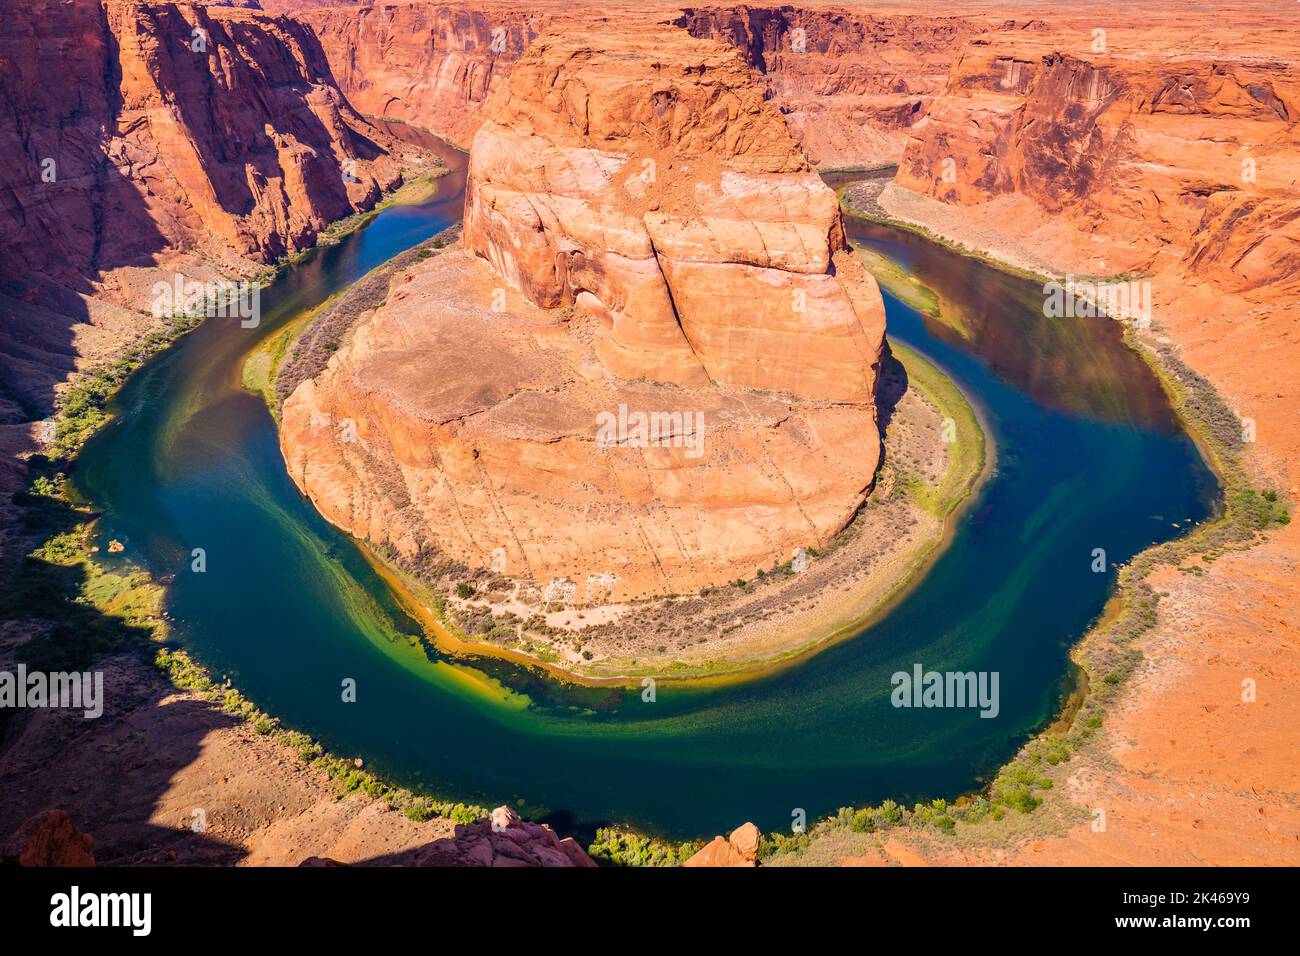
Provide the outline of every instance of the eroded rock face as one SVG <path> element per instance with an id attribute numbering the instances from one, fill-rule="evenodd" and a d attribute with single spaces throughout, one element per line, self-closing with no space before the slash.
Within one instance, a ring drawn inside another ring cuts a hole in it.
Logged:
<path id="1" fill-rule="evenodd" d="M 29 819 L 6 840 L 0 852 L 0 863 L 25 867 L 94 867 L 95 859 L 92 851 L 93 839 L 75 828 L 67 811 L 51 809 L 37 814 Z"/>
<path id="2" fill-rule="evenodd" d="M 89 291 L 102 274 L 122 265 L 152 265 L 167 252 L 194 251 L 219 259 L 233 254 L 264 262 L 309 246 L 325 224 L 369 205 L 400 179 L 400 166 L 372 137 L 373 129 L 353 111 L 330 80 L 328 64 L 312 31 L 292 20 L 236 9 L 160 3 L 63 3 L 40 0 L 24 16 L 6 17 L 0 27 L 0 93 L 14 107 L 0 116 L 0 146 L 15 160 L 0 167 L 0 280 L 19 296 L 37 275 Z"/>
<path id="3" fill-rule="evenodd" d="M 611 333 L 596 345 L 604 365 L 617 375 L 695 385 L 707 382 L 769 389 L 832 402 L 870 402 L 882 323 L 874 302 L 875 286 L 847 250 L 836 199 L 816 175 L 734 52 L 675 33 L 554 35 L 539 40 L 515 69 L 494 118 L 480 128 L 472 149 L 465 219 L 465 242 L 530 301 L 547 309 L 574 304 L 598 317 Z"/>
<path id="4" fill-rule="evenodd" d="M 883 14 L 820 6 L 735 6 L 686 7 L 675 22 L 693 34 L 733 44 L 762 78 L 772 99 L 811 161 L 818 166 L 878 165 L 898 162 L 910 127 L 924 115 L 928 101 L 943 89 L 953 57 L 970 36 L 992 30 L 1015 29 L 1022 25 L 1009 21 L 987 22 L 971 17 Z"/>
<path id="5" fill-rule="evenodd" d="M 817 178 L 733 50 L 671 30 L 658 35 L 543 36 L 520 62 L 472 150 L 464 245 L 396 277 L 385 305 L 357 327 L 320 376 L 302 384 L 284 405 L 282 443 L 290 473 L 330 520 L 415 562 L 450 560 L 528 580 L 549 600 L 585 602 L 694 591 L 789 560 L 795 548 L 823 546 L 852 518 L 869 488 L 880 453 L 873 395 L 884 330 L 883 304 L 874 283 L 847 252 L 835 197 Z"/>
<path id="6" fill-rule="evenodd" d="M 569 5 L 541 0 L 515 4 L 487 0 L 467 6 L 411 0 L 355 9 L 309 9 L 311 3 L 284 0 L 319 36 L 341 89 L 362 112 L 415 122 L 467 148 L 484 117 L 488 94 L 503 87 L 515 63 L 535 37 L 545 31 L 604 29 L 613 20 L 616 32 L 634 28 L 652 35 L 671 23 L 699 37 L 717 40 L 737 48 L 811 162 L 818 167 L 897 163 L 910 126 L 922 116 L 930 98 L 942 91 L 954 56 L 968 38 L 985 32 L 1033 28 L 1034 24 L 1005 18 L 930 16 L 926 10 L 911 14 L 873 14 L 827 4 L 687 7 L 662 4 L 617 7 Z"/>
<path id="7" fill-rule="evenodd" d="M 950 204 L 976 206 L 1004 196 L 1022 196 L 1052 218 L 1057 236 L 1048 253 L 1058 260 L 1086 263 L 1094 273 L 1156 272 L 1184 260 L 1194 275 L 1236 289 L 1275 281 L 1296 271 L 1297 214 L 1291 193 L 1300 176 L 1294 131 L 1300 87 L 1288 60 L 1203 53 L 1138 57 L 1119 52 L 1090 52 L 1075 33 L 1045 31 L 1034 36 L 1004 37 L 967 46 L 955 63 L 945 92 L 931 103 L 927 116 L 913 127 L 897 180 L 899 185 Z"/>
<path id="8" fill-rule="evenodd" d="M 557 10 L 519 4 L 483 3 L 469 6 L 418 2 L 347 9 L 339 8 L 305 10 L 296 17 L 317 33 L 339 84 L 353 104 L 365 114 L 415 123 L 467 148 L 482 118 L 484 105 L 490 93 L 502 85 L 515 61 Z"/>
<path id="9" fill-rule="evenodd" d="M 761 833 L 753 823 L 746 823 L 732 832 L 728 838 L 718 836 L 682 864 L 686 867 L 753 867 L 758 865 L 758 852 Z"/>
<path id="10" fill-rule="evenodd" d="M 370 862 L 385 865 L 452 867 L 500 867 L 595 868 L 597 864 L 572 837 L 559 838 L 549 826 L 522 820 L 509 806 L 501 806 L 492 811 L 489 818 L 472 824 L 457 824 L 453 836 L 435 841 L 425 846 Z M 299 864 L 305 867 L 331 867 L 348 865 L 329 858 L 311 857 Z"/>

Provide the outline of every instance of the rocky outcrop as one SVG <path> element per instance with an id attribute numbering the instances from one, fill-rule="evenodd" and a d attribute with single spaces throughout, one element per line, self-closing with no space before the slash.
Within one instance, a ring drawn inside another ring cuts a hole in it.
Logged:
<path id="1" fill-rule="evenodd" d="M 530 47 L 473 144 L 463 250 L 443 254 L 395 278 L 385 305 L 357 327 L 320 376 L 302 384 L 284 405 L 282 443 L 290 473 L 330 520 L 417 563 L 449 560 L 509 574 L 562 604 L 696 591 L 789 560 L 795 547 L 821 547 L 843 528 L 865 499 L 880 454 L 873 395 L 884 330 L 883 304 L 874 283 L 846 250 L 836 199 L 813 172 L 733 50 L 671 30 L 658 34 L 548 34 Z"/>
<path id="2" fill-rule="evenodd" d="M 537 35 L 547 29 L 600 30 L 615 16 L 618 31 L 633 28 L 652 34 L 670 23 L 697 36 L 731 44 L 739 50 L 812 163 L 817 166 L 875 165 L 898 162 L 910 126 L 923 115 L 929 98 L 942 91 L 953 57 L 967 38 L 984 32 L 1023 29 L 1024 22 L 966 17 L 862 13 L 845 6 L 815 5 L 682 7 L 666 4 L 618 10 L 547 3 L 502 4 L 492 0 L 468 6 L 411 0 L 355 9 L 311 9 L 300 3 L 298 17 L 316 31 L 342 90 L 362 112 L 414 122 L 467 147 L 482 118 L 489 93 L 502 87 L 515 63 Z"/>
<path id="3" fill-rule="evenodd" d="M 13 865 L 25 867 L 94 867 L 95 860 L 92 850 L 93 840 L 90 836 L 77 831 L 66 811 L 51 809 L 34 815 L 6 840 L 0 851 L 0 865 Z"/>
<path id="4" fill-rule="evenodd" d="M 977 18 L 867 13 L 858 10 L 817 5 L 745 6 L 686 7 L 675 22 L 693 35 L 717 39 L 735 45 L 764 82 L 770 96 L 812 162 L 819 166 L 874 166 L 898 162 L 911 126 L 924 115 L 929 100 L 943 89 L 954 54 L 972 36 L 989 30 L 1017 28 L 1015 22 L 986 23 Z"/>
<path id="5" fill-rule="evenodd" d="M 728 838 L 718 836 L 684 862 L 681 866 L 690 867 L 754 867 L 758 865 L 758 852 L 761 833 L 753 823 L 746 823 L 732 832 Z"/>
<path id="6" fill-rule="evenodd" d="M 1031 36 L 982 39 L 965 48 L 953 66 L 947 87 L 913 129 L 897 179 L 898 185 L 949 204 L 976 207 L 1008 196 L 1029 204 L 1052 221 L 1044 233 L 1046 255 L 1095 273 L 1154 272 L 1184 260 L 1194 274 L 1234 289 L 1276 281 L 1296 270 L 1297 214 L 1291 195 L 1300 173 L 1294 129 L 1300 102 L 1300 85 L 1285 59 L 1188 53 L 1176 57 L 1132 57 L 1121 51 L 1090 50 L 1072 34 L 1047 31 Z"/>
<path id="7" fill-rule="evenodd" d="M 384 865 L 448 867 L 505 867 L 594 868 L 598 866 L 572 837 L 559 838 L 549 826 L 523 821 L 509 806 L 501 806 L 492 811 L 489 818 L 470 824 L 457 825 L 453 836 L 396 855 L 365 861 L 360 865 Z M 309 857 L 299 865 L 305 867 L 335 867 L 349 865 L 327 857 Z"/>
<path id="8" fill-rule="evenodd" d="M 594 868 L 596 864 L 572 837 L 559 838 L 549 826 L 523 821 L 510 807 L 502 806 L 495 809 L 487 820 L 457 827 L 454 837 L 436 842 L 414 853 L 406 863 L 419 866 L 488 866 L 577 867 Z"/>
<path id="9" fill-rule="evenodd" d="M 151 265 L 168 252 L 198 252 L 219 260 L 234 255 L 265 262 L 309 246 L 327 223 L 369 205 L 400 178 L 400 166 L 375 140 L 375 131 L 355 113 L 330 80 L 329 67 L 312 32 L 293 20 L 229 8 L 117 2 L 69 4 L 40 0 L 31 16 L 6 18 L 0 38 L 0 87 L 13 108 L 0 119 L 0 143 L 15 160 L 0 169 L 0 278 L 19 293 L 39 275 L 88 292 L 104 273 L 123 265 Z"/>
<path id="10" fill-rule="evenodd" d="M 670 33 L 626 35 L 607 40 L 568 32 L 541 40 L 515 69 L 496 114 L 474 137 L 466 202 L 465 242 L 528 300 L 546 309 L 578 304 L 610 329 L 596 347 L 606 368 L 625 378 L 646 378 L 686 385 L 711 383 L 758 387 L 836 402 L 870 402 L 882 323 L 871 299 L 875 287 L 848 251 L 836 203 L 730 50 Z M 656 63 L 657 51 L 667 49 L 677 56 Z"/>
<path id="11" fill-rule="evenodd" d="M 501 87 L 514 63 L 543 26 L 555 17 L 557 8 L 491 2 L 471 5 L 416 2 L 370 6 L 357 9 L 336 8 L 302 11 L 296 17 L 317 33 L 337 82 L 353 104 L 365 114 L 414 123 L 432 131 L 454 143 L 467 147 L 482 118 L 482 109 L 490 93 Z"/>

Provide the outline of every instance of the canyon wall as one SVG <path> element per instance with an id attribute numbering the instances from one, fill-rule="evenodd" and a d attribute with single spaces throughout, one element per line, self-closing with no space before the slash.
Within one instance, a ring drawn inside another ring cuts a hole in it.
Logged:
<path id="1" fill-rule="evenodd" d="M 1044 272 L 1112 277 L 1150 304 L 1151 330 L 1132 339 L 1143 350 L 1166 351 L 1216 389 L 1242 421 L 1211 425 L 1220 442 L 1239 449 L 1249 482 L 1295 500 L 1300 494 L 1300 401 L 1295 370 L 1300 356 L 1300 43 L 1291 13 L 1268 3 L 1110 10 L 1103 16 L 1057 10 L 1037 36 L 975 37 L 955 60 L 949 82 L 911 133 L 896 180 L 879 198 L 885 212 L 976 251 Z M 1157 626 L 1133 642 L 1143 660 L 1108 716 L 1096 751 L 1071 758 L 1064 796 L 1075 807 L 1105 807 L 1108 824 L 1103 835 L 1084 821 L 1063 837 L 1032 841 L 1009 851 L 896 850 L 906 861 L 1097 865 L 1294 864 L 1297 775 L 1290 732 L 1300 715 L 1295 647 L 1300 636 L 1300 524 L 1293 520 L 1250 547 L 1221 557 L 1209 553 L 1195 575 L 1185 567 L 1158 569 L 1151 583 L 1160 596 Z M 1270 687 L 1266 698 L 1241 693 L 1248 674 Z"/>
<path id="2" fill-rule="evenodd" d="M 556 18 L 558 8 L 491 2 L 470 5 L 416 2 L 353 8 L 307 9 L 296 15 L 318 35 L 341 89 L 362 113 L 417 124 L 466 149 L 481 119 L 483 106 L 489 94 L 501 85 L 513 65 L 544 24 Z"/>
<path id="3" fill-rule="evenodd" d="M 0 85 L 13 108 L 0 121 L 0 141 L 17 161 L 0 170 L 0 232 L 4 237 L 0 268 L 6 281 L 20 283 L 34 275 L 54 278 L 87 290 L 99 274 L 119 266 L 149 264 L 163 251 L 202 252 L 218 258 L 234 254 L 262 262 L 308 247 L 327 223 L 373 203 L 401 174 L 398 166 L 330 81 L 329 68 L 313 32 L 292 20 L 237 10 L 179 4 L 41 2 L 30 18 L 7 18 L 0 40 Z"/>
<path id="4" fill-rule="evenodd" d="M 1016 29 L 1015 22 L 984 23 L 980 18 L 866 13 L 854 8 L 816 5 L 748 6 L 686 7 L 674 22 L 696 36 L 711 37 L 736 46 L 765 83 L 770 97 L 813 163 L 825 167 L 874 166 L 898 162 L 911 126 L 924 115 L 929 99 L 943 89 L 954 54 L 970 37 L 992 29 Z"/>
<path id="5" fill-rule="evenodd" d="M 355 328 L 318 378 L 304 382 L 283 406 L 282 446 L 290 473 L 330 520 L 425 567 L 451 562 L 507 574 L 546 601 L 594 603 L 631 597 L 688 593 L 788 561 L 796 547 L 821 547 L 846 525 L 864 501 L 881 451 L 873 398 L 884 333 L 884 306 L 875 284 L 847 249 L 835 196 L 818 178 L 734 50 L 671 29 L 659 32 L 563 32 L 537 38 L 493 101 L 471 150 L 464 250 L 454 249 L 394 278 L 386 304 Z"/>
<path id="6" fill-rule="evenodd" d="M 1186 52 L 1177 57 L 1153 57 L 1113 39 L 1109 52 L 1091 50 L 1087 30 L 979 39 L 961 50 L 942 94 L 932 101 L 927 116 L 913 127 L 897 179 L 899 185 L 947 203 L 973 207 L 1010 195 L 1050 216 L 1054 226 L 1044 254 L 1070 260 L 1095 273 L 1152 272 L 1184 260 L 1190 272 L 1234 290 L 1295 274 L 1297 229 L 1294 188 L 1300 177 L 1295 125 L 1300 104 L 1300 81 L 1285 58 Z"/>
<path id="7" fill-rule="evenodd" d="M 0 20 L 0 96 L 10 107 L 0 115 L 0 147 L 11 160 L 0 165 L 0 444 L 6 486 L 23 471 L 15 456 L 36 446 L 30 422 L 48 416 L 64 383 L 79 370 L 117 359 L 126 348 L 160 326 L 153 313 L 154 284 L 178 273 L 200 281 L 249 276 L 264 264 L 311 246 L 328 223 L 371 206 L 402 177 L 395 142 L 359 117 L 335 86 L 315 34 L 294 20 L 241 10 L 184 4 L 37 0 L 25 13 Z"/>
<path id="8" fill-rule="evenodd" d="M 523 4 L 503 4 L 493 0 L 467 5 L 410 1 L 359 8 L 302 9 L 295 15 L 317 32 L 341 88 L 362 113 L 410 121 L 468 148 L 489 94 L 502 85 L 514 63 L 542 28 L 622 30 L 631 22 L 650 32 L 672 24 L 694 35 L 727 43 L 739 49 L 813 165 L 829 167 L 890 164 L 900 157 L 909 127 L 925 113 L 926 102 L 943 88 L 954 55 L 969 37 L 991 31 L 1034 29 L 1039 25 L 1006 19 L 889 13 L 876 15 L 834 5 L 681 7 L 672 5 L 575 7 L 538 0 Z"/>

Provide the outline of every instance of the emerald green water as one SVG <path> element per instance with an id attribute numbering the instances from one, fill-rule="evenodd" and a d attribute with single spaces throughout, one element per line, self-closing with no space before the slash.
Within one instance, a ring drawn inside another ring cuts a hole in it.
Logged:
<path id="1" fill-rule="evenodd" d="M 261 325 L 251 331 L 225 319 L 207 322 L 134 376 L 116 400 L 117 421 L 88 444 L 77 464 L 75 485 L 104 515 L 98 534 L 127 542 L 127 555 L 166 579 L 179 639 L 218 675 L 228 675 L 255 703 L 344 756 L 363 755 L 369 768 L 437 794 L 494 805 L 507 801 L 576 830 L 616 821 L 675 838 L 710 835 L 751 819 L 767 830 L 787 826 L 796 807 L 813 818 L 846 804 L 957 795 L 983 780 L 1058 708 L 1068 669 L 1066 651 L 1102 609 L 1114 576 L 1090 571 L 1093 548 L 1105 548 L 1112 566 L 1208 514 L 1214 483 L 1173 418 L 1154 377 L 1122 344 L 1114 322 L 1043 319 L 1041 289 L 904 234 L 856 224 L 854 237 L 901 262 L 961 310 L 965 335 L 927 320 L 887 296 L 890 333 L 943 367 L 978 405 L 996 444 L 996 469 L 944 553 L 918 587 L 881 622 L 784 673 L 715 691 L 660 685 L 654 704 L 618 690 L 574 691 L 501 663 L 473 667 L 430 651 L 350 539 L 325 524 L 286 476 L 272 421 L 261 400 L 238 387 L 242 358 L 264 335 L 397 253 L 460 218 L 464 156 L 446 152 L 455 169 L 425 206 L 391 208 L 337 246 L 318 250 L 263 293 Z M 889 704 L 890 675 L 918 663 L 935 670 L 998 670 L 1002 703 L 996 719 L 980 719 L 974 710 L 896 709 Z M 207 572 L 190 572 L 190 549 L 206 549 Z M 343 679 L 357 680 L 357 702 L 341 701 Z"/>

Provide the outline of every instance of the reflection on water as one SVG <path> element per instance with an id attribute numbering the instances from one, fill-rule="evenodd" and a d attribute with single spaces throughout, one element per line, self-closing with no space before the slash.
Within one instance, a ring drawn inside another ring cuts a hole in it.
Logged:
<path id="1" fill-rule="evenodd" d="M 1179 428 L 1166 398 L 1141 358 L 1122 344 L 1121 324 L 1107 318 L 1058 318 L 1019 322 L 1006 322 L 1007 315 L 1042 315 L 1045 296 L 1041 285 L 991 268 L 954 267 L 953 253 L 917 235 L 849 217 L 846 222 L 851 241 L 875 251 L 900 264 L 938 295 L 941 318 L 926 320 L 928 334 L 955 347 L 975 350 L 991 369 L 1044 406 L 1072 414 L 1170 432 Z"/>

